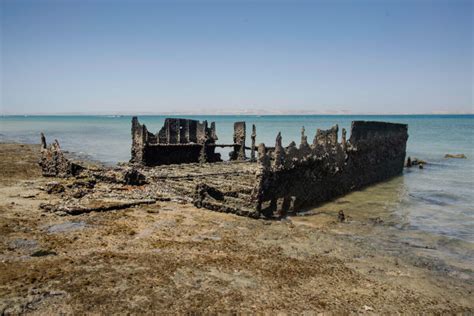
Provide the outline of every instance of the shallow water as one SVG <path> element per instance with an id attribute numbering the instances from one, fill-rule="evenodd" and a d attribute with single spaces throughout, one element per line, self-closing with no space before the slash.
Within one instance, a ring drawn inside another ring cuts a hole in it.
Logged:
<path id="1" fill-rule="evenodd" d="M 472 240 L 473 224 L 473 214 L 472 210 L 453 218 L 454 210 L 449 208 L 456 200 L 445 204 L 446 210 L 441 214 L 432 215 L 440 212 L 426 200 L 413 201 L 410 190 L 408 177 L 417 175 L 410 175 L 406 174 L 366 188 L 360 191 L 356 191 L 311 209 L 306 212 L 312 216 L 304 216 L 303 221 L 307 223 L 318 223 L 324 215 L 332 221 L 336 221 L 339 210 L 343 210 L 348 226 L 344 230 L 352 229 L 355 236 L 363 230 L 361 235 L 376 237 L 367 241 L 376 244 L 376 248 L 391 252 L 398 256 L 403 252 L 400 246 L 408 246 L 424 257 L 440 259 L 446 264 L 465 270 L 469 270 L 474 278 L 474 244 Z M 299 221 L 301 217 L 297 216 L 294 220 Z"/>
<path id="2" fill-rule="evenodd" d="M 317 128 L 326 129 L 336 124 L 350 131 L 350 123 L 354 120 L 376 120 L 405 123 L 409 125 L 409 135 L 407 155 L 425 160 L 430 163 L 422 170 L 415 168 L 405 170 L 404 175 L 389 181 L 346 196 L 324 206 L 328 210 L 350 209 L 350 216 L 380 217 L 389 222 L 409 239 L 410 233 L 430 234 L 443 241 L 451 251 L 457 252 L 459 247 L 463 249 L 471 247 L 474 243 L 474 162 L 473 158 L 474 122 L 474 115 L 449 116 L 449 115 L 421 116 L 182 116 L 201 120 L 216 121 L 219 143 L 232 143 L 233 122 L 242 120 L 247 122 L 247 141 L 250 142 L 251 123 L 257 125 L 257 143 L 274 144 L 276 134 L 281 131 L 285 146 L 292 140 L 299 142 L 301 127 L 304 126 L 310 142 Z M 130 157 L 131 133 L 131 116 L 10 116 L 0 118 L 0 141 L 13 141 L 31 143 L 39 143 L 39 134 L 42 130 L 46 135 L 48 142 L 58 138 L 63 149 L 110 164 L 122 161 L 127 161 Z M 151 132 L 157 132 L 164 122 L 164 116 L 141 116 L 140 122 L 145 123 Z M 468 159 L 444 159 L 445 153 L 464 153 Z M 227 160 L 228 150 L 221 150 L 222 157 Z"/>
<path id="3" fill-rule="evenodd" d="M 71 222 L 67 221 L 62 223 L 49 226 L 46 228 L 47 232 L 52 234 L 57 233 L 63 233 L 77 230 L 81 230 L 87 226 L 85 222 L 81 221 Z"/>

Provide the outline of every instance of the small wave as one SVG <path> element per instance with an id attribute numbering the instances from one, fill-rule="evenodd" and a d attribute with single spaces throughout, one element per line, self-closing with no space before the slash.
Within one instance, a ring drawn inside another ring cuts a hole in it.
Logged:
<path id="1" fill-rule="evenodd" d="M 468 250 L 472 252 L 474 251 L 474 240 L 472 239 L 472 235 L 466 234 L 459 234 L 455 236 L 455 237 L 443 235 L 440 237 L 437 243 L 440 246 L 448 247 L 453 248 L 457 248 L 461 251 L 465 251 Z M 471 254 L 474 255 L 474 253 Z"/>
<path id="2" fill-rule="evenodd" d="M 454 194 L 446 192 L 436 191 L 427 191 L 423 192 L 417 192 L 409 193 L 409 196 L 415 199 L 424 201 L 430 204 L 441 206 L 456 204 L 463 200 L 461 196 Z"/>
<path id="3" fill-rule="evenodd" d="M 436 161 L 429 161 L 428 164 L 429 166 L 442 167 L 450 167 L 451 165 L 444 160 L 440 160 Z"/>

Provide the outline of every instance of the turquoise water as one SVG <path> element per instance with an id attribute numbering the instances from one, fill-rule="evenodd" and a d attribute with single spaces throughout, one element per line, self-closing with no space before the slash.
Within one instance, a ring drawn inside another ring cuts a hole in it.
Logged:
<path id="1" fill-rule="evenodd" d="M 317 128 L 328 128 L 335 124 L 350 130 L 351 120 L 375 120 L 406 123 L 409 127 L 408 155 L 428 161 L 429 165 L 423 170 L 416 169 L 406 170 L 402 178 L 392 183 L 393 188 L 389 186 L 388 191 L 392 193 L 389 210 L 404 220 L 398 225 L 405 230 L 426 232 L 472 244 L 474 240 L 474 172 L 473 154 L 474 115 L 378 116 L 314 116 L 179 116 L 203 120 L 216 121 L 219 143 L 232 143 L 233 121 L 247 121 L 248 141 L 252 123 L 257 125 L 257 142 L 273 146 L 277 132 L 281 131 L 284 145 L 293 140 L 299 143 L 301 126 L 305 126 L 308 139 L 312 139 Z M 57 138 L 64 149 L 110 164 L 128 160 L 130 156 L 131 135 L 130 128 L 131 116 L 97 116 L 10 116 L 0 118 L 0 141 L 14 141 L 28 143 L 39 143 L 39 132 L 44 132 L 49 142 Z M 157 132 L 163 123 L 165 116 L 140 116 L 139 121 L 146 124 L 150 132 Z M 444 159 L 445 153 L 464 153 L 469 159 Z M 373 194 L 362 197 L 367 205 L 375 204 Z M 227 157 L 228 151 L 222 150 L 223 159 Z M 394 203 L 392 194 L 397 195 Z"/>

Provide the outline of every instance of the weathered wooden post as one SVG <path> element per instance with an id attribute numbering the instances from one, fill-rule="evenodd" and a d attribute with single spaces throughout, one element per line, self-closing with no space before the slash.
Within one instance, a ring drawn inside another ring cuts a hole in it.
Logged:
<path id="1" fill-rule="evenodd" d="M 256 160 L 255 155 L 255 151 L 256 133 L 256 127 L 254 123 L 252 126 L 251 143 L 251 157 L 250 159 L 251 161 L 255 161 Z"/>
<path id="2" fill-rule="evenodd" d="M 230 154 L 230 160 L 246 160 L 245 149 L 246 130 L 246 126 L 245 122 L 235 122 L 234 125 L 234 134 L 233 138 L 234 144 L 234 149 Z"/>
<path id="3" fill-rule="evenodd" d="M 282 167 L 284 160 L 284 149 L 282 145 L 282 141 L 281 132 L 279 132 L 276 138 L 275 148 L 274 155 L 275 160 L 274 163 L 275 169 L 278 169 Z"/>

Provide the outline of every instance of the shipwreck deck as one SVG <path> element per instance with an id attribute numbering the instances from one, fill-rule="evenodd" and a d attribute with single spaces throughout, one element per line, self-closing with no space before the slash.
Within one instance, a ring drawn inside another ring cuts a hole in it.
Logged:
<path id="1" fill-rule="evenodd" d="M 255 186 L 256 180 L 256 172 L 259 165 L 255 162 L 227 161 L 229 162 L 207 163 L 203 164 L 197 163 L 174 165 L 169 165 L 149 168 L 145 168 L 141 171 L 157 189 L 156 195 L 160 197 L 183 200 L 192 203 L 199 187 L 206 186 L 207 188 L 216 189 L 213 197 L 216 202 L 206 202 L 206 205 L 198 205 L 200 206 L 218 211 L 237 213 L 240 215 L 250 215 L 255 211 L 253 206 L 249 202 L 251 201 L 250 196 Z"/>

